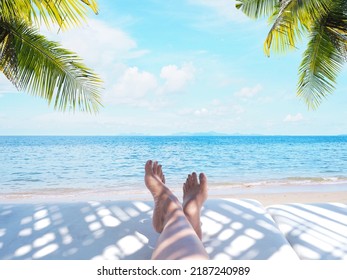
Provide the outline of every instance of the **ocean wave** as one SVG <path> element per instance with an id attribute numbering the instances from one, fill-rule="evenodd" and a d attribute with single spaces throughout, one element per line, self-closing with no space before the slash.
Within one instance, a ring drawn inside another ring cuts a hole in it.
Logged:
<path id="1" fill-rule="evenodd" d="M 236 188 L 244 187 L 248 188 L 253 187 L 262 187 L 271 186 L 271 187 L 278 186 L 297 186 L 304 185 L 302 186 L 309 185 L 327 185 L 332 184 L 336 185 L 341 184 L 347 184 L 347 177 L 343 176 L 335 177 L 288 177 L 280 179 L 272 179 L 255 181 L 241 182 L 213 182 L 209 185 L 214 188 L 223 188 L 227 187 Z"/>

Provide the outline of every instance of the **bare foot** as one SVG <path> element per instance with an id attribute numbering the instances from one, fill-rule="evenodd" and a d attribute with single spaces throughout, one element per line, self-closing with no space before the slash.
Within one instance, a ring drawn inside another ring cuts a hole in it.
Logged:
<path id="1" fill-rule="evenodd" d="M 182 209 L 179 202 L 177 198 L 165 185 L 165 177 L 162 170 L 162 166 L 157 163 L 159 162 L 153 162 L 150 160 L 145 163 L 145 175 L 144 179 L 147 187 L 153 195 L 155 205 L 153 215 L 153 224 L 154 228 L 157 232 L 161 233 L 167 221 L 172 214 L 178 209 Z"/>
<path id="2" fill-rule="evenodd" d="M 207 198 L 207 179 L 204 173 L 200 173 L 199 178 L 200 184 L 198 181 L 197 175 L 194 171 L 187 179 L 183 186 L 183 210 L 187 218 L 194 229 L 201 241 L 202 237 L 202 233 L 201 228 L 200 215 L 201 209 L 203 204 Z"/>

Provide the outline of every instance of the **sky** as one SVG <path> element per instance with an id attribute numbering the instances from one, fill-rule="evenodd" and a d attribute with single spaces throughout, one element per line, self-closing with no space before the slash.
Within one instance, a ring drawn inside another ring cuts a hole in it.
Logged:
<path id="1" fill-rule="evenodd" d="M 179 133 L 215 132 L 229 134 L 302 135 L 330 135 L 347 134 L 347 78 L 346 66 L 340 74 L 335 92 L 324 101 L 317 110 L 309 109 L 303 100 L 296 96 L 297 73 L 305 43 L 299 44 L 296 50 L 285 54 L 272 54 L 268 58 L 263 51 L 263 44 L 269 28 L 266 20 L 251 20 L 236 9 L 234 0 L 116 0 L 112 1 L 98 0 L 100 13 L 96 16 L 91 13 L 87 23 L 80 27 L 64 32 L 42 28 L 42 33 L 52 40 L 58 41 L 65 47 L 77 53 L 87 65 L 100 75 L 104 81 L 102 93 L 103 106 L 98 114 L 92 114 L 55 111 L 45 100 L 18 91 L 0 74 L 0 135 L 169 135 Z"/>

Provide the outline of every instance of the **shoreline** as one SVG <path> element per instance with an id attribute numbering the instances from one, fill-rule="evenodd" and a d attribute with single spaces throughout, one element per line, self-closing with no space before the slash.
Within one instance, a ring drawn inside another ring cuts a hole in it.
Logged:
<path id="1" fill-rule="evenodd" d="M 269 187 L 259 186 L 251 187 L 247 186 L 239 187 L 227 187 L 227 186 L 215 188 L 211 187 L 209 190 L 209 199 L 218 198 L 253 199 L 257 200 L 265 206 L 276 204 L 299 203 L 321 203 L 328 202 L 347 203 L 347 185 L 337 185 L 308 185 L 302 186 L 298 185 L 292 186 L 273 186 Z M 43 203 L 73 203 L 91 201 L 152 201 L 152 196 L 145 187 L 141 190 L 126 190 L 119 191 L 111 190 L 71 189 L 37 190 L 33 192 L 17 193 L 0 193 L 0 204 L 20 204 Z M 172 191 L 179 199 L 183 196 L 181 188 L 173 188 Z"/>

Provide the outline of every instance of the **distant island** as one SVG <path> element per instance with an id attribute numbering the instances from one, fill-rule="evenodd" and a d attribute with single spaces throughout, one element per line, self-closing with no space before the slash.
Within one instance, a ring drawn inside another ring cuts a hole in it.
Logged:
<path id="1" fill-rule="evenodd" d="M 230 134 L 217 132 L 213 131 L 209 131 L 211 132 L 197 132 L 193 133 L 183 132 L 172 134 L 170 135 L 173 136 L 264 136 L 261 134 L 246 134 L 234 133 Z"/>

